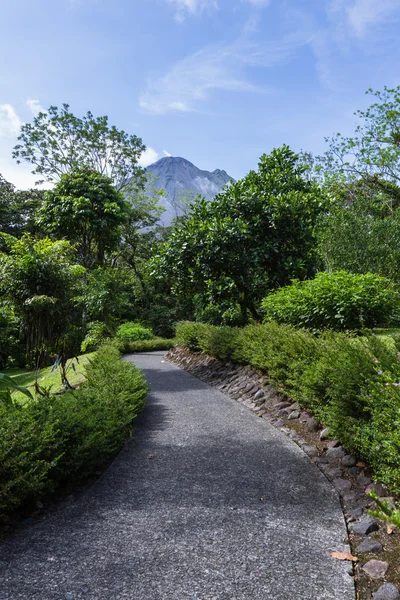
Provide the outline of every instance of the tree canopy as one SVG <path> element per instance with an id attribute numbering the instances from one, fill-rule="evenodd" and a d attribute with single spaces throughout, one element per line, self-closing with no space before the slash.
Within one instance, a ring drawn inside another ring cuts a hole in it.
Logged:
<path id="1" fill-rule="evenodd" d="M 118 189 L 122 189 L 133 180 L 140 186 L 144 182 L 144 171 L 138 164 L 138 160 L 145 148 L 141 139 L 109 125 L 107 116 L 95 117 L 90 111 L 82 118 L 76 117 L 69 109 L 69 104 L 63 104 L 61 110 L 54 106 L 34 117 L 33 122 L 22 125 L 17 144 L 14 149 L 13 156 L 18 162 L 30 162 L 34 167 L 32 173 L 40 175 L 47 181 L 59 181 L 64 174 L 85 168 L 95 171 L 111 179 Z"/>

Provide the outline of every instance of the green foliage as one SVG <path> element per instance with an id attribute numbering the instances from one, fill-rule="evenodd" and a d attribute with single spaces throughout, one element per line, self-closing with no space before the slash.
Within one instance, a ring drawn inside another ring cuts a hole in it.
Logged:
<path id="1" fill-rule="evenodd" d="M 141 340 L 148 340 L 153 338 L 153 334 L 150 329 L 142 326 L 141 324 L 132 322 L 128 322 L 120 325 L 117 329 L 115 336 L 117 340 L 129 342 L 133 342 Z"/>
<path id="2" fill-rule="evenodd" d="M 60 110 L 55 106 L 51 106 L 46 112 L 41 112 L 34 118 L 32 123 L 23 124 L 18 138 L 19 144 L 14 147 L 13 156 L 19 163 L 23 161 L 29 162 L 34 166 L 33 173 L 41 175 L 48 181 L 58 181 L 64 174 L 83 169 L 102 173 L 121 189 L 134 180 L 139 184 L 143 183 L 144 172 L 138 165 L 138 160 L 145 148 L 140 138 L 119 130 L 114 126 L 109 127 L 107 115 L 95 118 L 90 111 L 82 118 L 77 117 L 70 112 L 68 104 L 63 104 Z"/>
<path id="3" fill-rule="evenodd" d="M 203 307 L 224 303 L 232 307 L 239 305 L 245 322 L 249 312 L 257 320 L 259 300 L 270 290 L 289 283 L 293 277 L 306 278 L 314 273 L 316 266 L 314 228 L 316 220 L 324 205 L 324 199 L 318 186 L 303 177 L 304 167 L 299 164 L 299 157 L 287 147 L 283 147 L 261 157 L 257 172 L 251 171 L 243 180 L 230 184 L 210 203 L 200 199 L 194 203 L 188 216 L 173 231 L 170 239 L 162 249 L 154 264 L 153 273 L 160 278 L 168 277 L 175 293 L 191 299 L 196 295 Z"/>
<path id="4" fill-rule="evenodd" d="M 129 207 L 122 193 L 117 191 L 111 180 L 98 172 L 84 169 L 62 175 L 60 180 L 52 190 L 46 191 L 44 201 L 38 213 L 37 223 L 58 238 L 64 238 L 77 245 L 79 257 L 82 264 L 89 269 L 96 264 L 102 264 L 106 253 L 117 247 L 122 233 L 121 227 L 127 218 Z"/>
<path id="5" fill-rule="evenodd" d="M 6 241 L 7 252 L 0 253 L 0 289 L 3 299 L 19 319 L 25 337 L 28 352 L 56 342 L 66 332 L 71 321 L 75 317 L 72 299 L 77 286 L 84 273 L 84 268 L 73 263 L 74 251 L 68 241 L 52 241 L 48 239 L 35 241 L 28 234 L 18 239 L 3 234 L 2 238 Z"/>
<path id="6" fill-rule="evenodd" d="M 99 321 L 94 321 L 87 324 L 87 331 L 86 335 L 81 344 L 81 351 L 84 353 L 93 351 L 98 349 L 105 339 L 111 335 L 105 324 Z"/>
<path id="7" fill-rule="evenodd" d="M 262 305 L 265 321 L 273 321 L 305 327 L 310 329 L 357 330 L 364 328 L 384 327 L 388 325 L 396 312 L 400 307 L 400 296 L 393 285 L 388 279 L 369 273 L 362 275 L 340 271 L 329 273 L 320 273 L 312 280 L 300 282 L 295 280 L 291 285 L 272 293 L 263 300 Z"/>
<path id="8" fill-rule="evenodd" d="M 177 341 L 193 350 L 206 352 L 222 359 L 250 365 L 267 373 L 270 381 L 280 392 L 298 401 L 303 406 L 312 410 L 315 415 L 330 427 L 332 435 L 341 441 L 350 452 L 360 455 L 373 467 L 376 477 L 390 485 L 395 492 L 400 492 L 400 365 L 399 342 L 395 337 L 383 338 L 370 334 L 359 337 L 331 331 L 316 335 L 306 330 L 272 322 L 261 325 L 250 325 L 242 329 L 220 328 L 197 323 L 181 323 L 177 328 Z"/>
<path id="9" fill-rule="evenodd" d="M 17 391 L 23 394 L 30 399 L 33 399 L 31 394 L 29 390 L 17 384 L 15 380 L 4 373 L 0 373 L 0 403 L 2 403 L 8 408 L 14 408 L 14 401 L 12 397 L 12 392 Z"/>
<path id="10" fill-rule="evenodd" d="M 120 449 L 130 432 L 131 422 L 143 408 L 147 389 L 143 376 L 132 364 L 121 361 L 119 352 L 111 346 L 102 346 L 87 367 L 87 380 L 79 390 L 59 395 L 38 398 L 27 403 L 23 408 L 6 407 L 0 402 L 0 515 L 4 516 L 24 504 L 49 494 L 62 484 L 72 481 L 76 482 L 102 467 Z"/>
<path id="11" fill-rule="evenodd" d="M 177 344 L 176 338 L 169 339 L 157 337 L 153 337 L 152 339 L 146 339 L 134 341 L 123 341 L 115 339 L 113 343 L 118 349 L 122 354 L 141 352 L 150 352 L 155 351 L 170 350 L 173 346 Z"/>
<path id="12" fill-rule="evenodd" d="M 400 510 L 394 508 L 386 501 L 381 499 L 376 492 L 371 490 L 366 494 L 376 502 L 377 508 L 376 510 L 370 510 L 368 511 L 371 516 L 375 517 L 395 526 L 400 528 Z"/>

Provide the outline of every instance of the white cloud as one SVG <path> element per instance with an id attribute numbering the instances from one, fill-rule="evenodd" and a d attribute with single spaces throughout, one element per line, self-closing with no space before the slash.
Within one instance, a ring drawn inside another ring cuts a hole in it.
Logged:
<path id="1" fill-rule="evenodd" d="M 206 10 L 214 9 L 218 8 L 217 0 L 167 0 L 168 3 L 176 7 L 176 11 L 175 18 L 180 22 L 185 19 L 186 14 L 191 14 L 193 15 L 200 14 Z"/>
<path id="2" fill-rule="evenodd" d="M 242 2 L 248 3 L 257 8 L 265 7 L 269 5 L 271 0 L 242 0 Z"/>
<path id="3" fill-rule="evenodd" d="M 266 90 L 247 81 L 244 73 L 247 67 L 267 67 L 277 64 L 290 56 L 295 49 L 309 41 L 303 37 L 295 36 L 283 40 L 257 44 L 246 41 L 240 40 L 229 45 L 217 45 L 209 46 L 181 60 L 165 75 L 158 79 L 149 81 L 146 89 L 139 98 L 139 106 L 144 112 L 159 115 L 171 112 L 189 112 L 196 111 L 199 103 L 207 99 L 211 91 L 218 90 L 253 92 L 265 92 Z"/>
<path id="4" fill-rule="evenodd" d="M 168 151 L 164 150 L 163 151 L 163 152 L 166 157 L 170 157 L 172 156 Z"/>
<path id="5" fill-rule="evenodd" d="M 398 0 L 356 0 L 353 6 L 347 8 L 346 12 L 350 24 L 358 36 L 363 36 L 369 27 L 385 21 L 397 12 L 400 16 L 400 5 Z"/>
<path id="6" fill-rule="evenodd" d="M 146 167 L 155 162 L 159 159 L 159 155 L 157 151 L 150 147 L 147 147 L 145 151 L 142 154 L 138 162 L 140 166 L 145 167 Z"/>
<path id="7" fill-rule="evenodd" d="M 23 123 L 16 112 L 12 105 L 8 104 L 2 104 L 0 107 L 0 136 L 9 137 L 17 136 Z"/>
<path id="8" fill-rule="evenodd" d="M 27 99 L 26 104 L 34 116 L 36 116 L 41 112 L 43 113 L 47 111 L 41 106 L 41 105 L 38 99 Z"/>

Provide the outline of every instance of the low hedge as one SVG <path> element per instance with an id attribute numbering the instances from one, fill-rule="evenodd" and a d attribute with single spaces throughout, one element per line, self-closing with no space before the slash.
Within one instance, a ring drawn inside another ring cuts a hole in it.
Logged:
<path id="1" fill-rule="evenodd" d="M 358 337 L 346 333 L 326 332 L 318 335 L 306 330 L 272 322 L 261 325 L 251 325 L 242 329 L 212 326 L 195 323 L 179 323 L 176 334 L 178 342 L 193 350 L 201 351 L 221 359 L 250 365 L 267 373 L 272 384 L 284 394 L 311 410 L 316 417 L 329 426 L 333 436 L 341 440 L 348 450 L 364 458 L 373 467 L 376 478 L 389 484 L 395 493 L 400 491 L 400 339 L 395 335 L 385 339 L 370 333 Z"/>
<path id="2" fill-rule="evenodd" d="M 352 330 L 359 330 L 365 328 L 384 327 L 392 323 L 400 308 L 400 295 L 393 283 L 386 278 L 372 273 L 360 274 L 355 274 L 344 271 L 335 272 L 320 272 L 313 280 L 303 281 L 295 281 L 290 285 L 269 294 L 262 302 L 262 308 L 265 322 L 273 321 L 316 330 L 332 329 L 337 331 Z"/>
<path id="3" fill-rule="evenodd" d="M 127 341 L 114 340 L 113 344 L 122 354 L 141 352 L 148 352 L 160 350 L 168 350 L 172 348 L 178 341 L 174 338 L 170 339 L 164 338 L 157 337 L 147 340 L 139 340 L 131 342 Z"/>
<path id="4" fill-rule="evenodd" d="M 17 404 L 12 407 L 0 404 L 0 516 L 4 517 L 12 511 L 32 501 L 48 495 L 61 486 L 71 481 L 76 481 L 86 477 L 106 464 L 120 449 L 130 433 L 132 421 L 143 408 L 148 388 L 140 371 L 131 364 L 120 360 L 120 354 L 114 346 L 101 346 L 86 368 L 87 381 L 78 389 L 64 394 L 39 397 L 21 406 Z"/>

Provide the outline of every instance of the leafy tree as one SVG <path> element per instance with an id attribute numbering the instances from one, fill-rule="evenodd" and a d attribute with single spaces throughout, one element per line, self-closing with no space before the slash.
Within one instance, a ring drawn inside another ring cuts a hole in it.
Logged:
<path id="1" fill-rule="evenodd" d="M 195 202 L 187 219 L 177 226 L 155 262 L 154 274 L 160 278 L 166 274 L 171 278 L 173 291 L 188 298 L 199 297 L 203 306 L 223 304 L 225 309 L 227 300 L 232 306 L 239 305 L 245 320 L 249 311 L 254 318 L 259 319 L 258 305 L 261 299 L 270 290 L 289 283 L 294 276 L 301 279 L 312 276 L 316 267 L 314 228 L 317 216 L 324 207 L 324 198 L 317 185 L 303 177 L 305 169 L 299 162 L 299 158 L 287 145 L 261 157 L 257 171 L 252 171 L 243 179 L 226 188 L 210 204 L 203 199 Z"/>
<path id="2" fill-rule="evenodd" d="M 12 235 L 19 237 L 25 232 L 36 234 L 40 234 L 35 223 L 35 214 L 43 199 L 43 191 L 38 189 L 22 190 L 16 190 L 14 186 L 3 178 L 0 173 L 0 231 Z"/>
<path id="3" fill-rule="evenodd" d="M 52 241 L 48 239 L 37 241 L 27 234 L 20 239 L 1 234 L 7 247 L 7 252 L 0 253 L 0 290 L 4 303 L 12 308 L 19 321 L 26 340 L 27 352 L 56 344 L 67 331 L 69 326 L 75 317 L 74 307 L 72 301 L 76 287 L 82 277 L 84 270 L 81 266 L 74 264 L 74 251 L 68 241 Z"/>
<path id="4" fill-rule="evenodd" d="M 31 173 L 41 175 L 47 181 L 59 181 L 62 175 L 86 168 L 92 171 L 96 171 L 112 180 L 119 190 L 133 180 L 139 185 L 143 184 L 144 170 L 138 166 L 138 160 L 145 148 L 141 139 L 109 125 L 107 115 L 95 118 L 90 111 L 82 118 L 76 117 L 69 109 L 69 104 L 63 104 L 61 109 L 53 105 L 45 112 L 41 112 L 34 118 L 32 123 L 22 125 L 21 132 L 12 155 L 19 162 L 29 162 L 35 167 Z"/>
<path id="5" fill-rule="evenodd" d="M 353 181 L 361 178 L 370 182 L 374 185 L 379 185 L 380 180 L 400 184 L 400 86 L 392 89 L 385 87 L 383 92 L 369 89 L 366 93 L 375 97 L 376 101 L 365 111 L 358 110 L 355 114 L 361 121 L 352 137 L 345 137 L 338 133 L 328 140 L 330 148 L 322 160 L 322 166 L 324 170 L 335 174 L 341 179 Z"/>
<path id="6" fill-rule="evenodd" d="M 102 264 L 106 253 L 117 247 L 122 233 L 121 227 L 128 217 L 129 211 L 129 206 L 122 193 L 117 191 L 109 178 L 97 172 L 84 169 L 62 175 L 60 180 L 53 189 L 45 192 L 44 201 L 38 212 L 37 223 L 56 237 L 70 240 L 73 244 L 77 244 L 79 259 L 85 268 L 90 269 L 96 264 Z"/>

